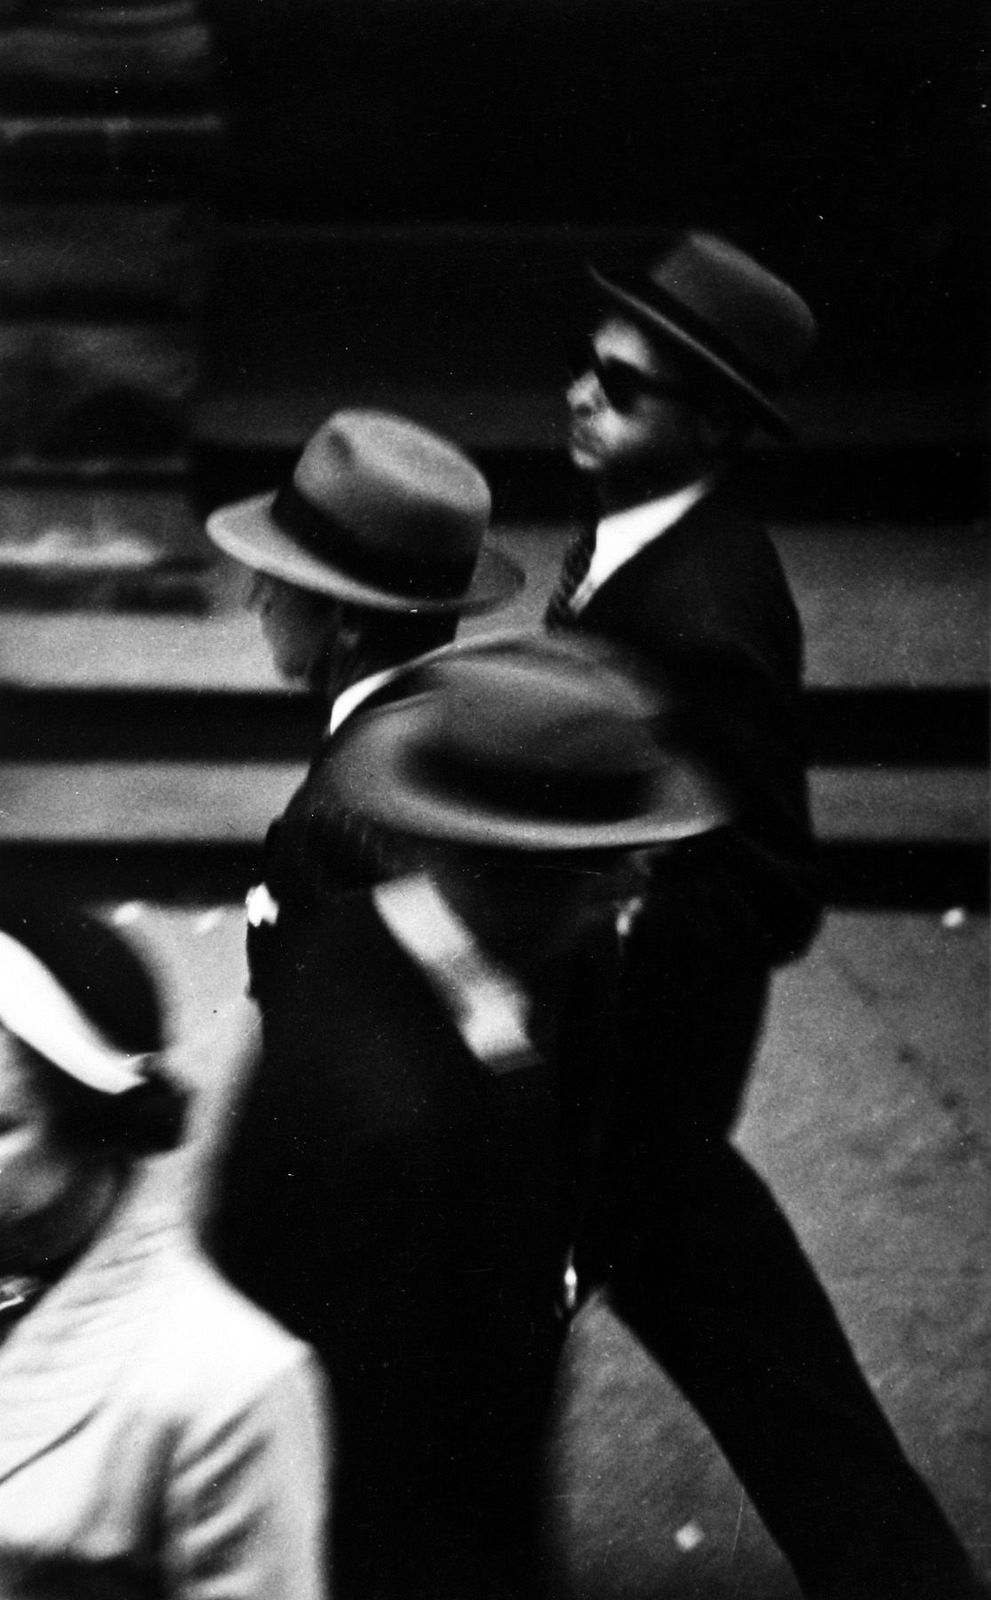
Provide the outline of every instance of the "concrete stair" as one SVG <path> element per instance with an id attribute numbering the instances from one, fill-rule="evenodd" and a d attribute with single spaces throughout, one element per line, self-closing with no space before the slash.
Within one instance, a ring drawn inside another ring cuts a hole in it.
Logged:
<path id="1" fill-rule="evenodd" d="M 803 284 L 823 316 L 824 341 L 794 408 L 803 439 L 796 451 L 754 450 L 744 486 L 771 521 L 806 620 L 814 798 L 836 907 L 890 907 L 897 914 L 832 911 L 810 956 L 779 976 L 740 1140 L 788 1207 L 895 1425 L 988 1574 L 988 1436 L 975 1411 L 987 1341 L 985 1126 L 987 923 L 965 911 L 987 904 L 987 492 L 977 255 L 986 230 L 977 143 L 984 6 L 965 0 L 953 7 L 685 0 L 285 0 L 269 6 L 210 0 L 232 137 L 210 173 L 222 215 L 198 398 L 187 407 L 198 304 L 196 242 L 175 223 L 188 194 L 189 158 L 221 132 L 199 32 L 180 23 L 153 58 L 133 35 L 145 0 L 99 9 L 100 58 L 71 25 L 72 0 L 6 10 L 0 33 L 6 165 L 0 361 L 8 363 L 0 503 L 0 861 L 48 868 L 150 944 L 174 993 L 178 1039 L 193 1040 L 244 985 L 242 893 L 256 871 L 262 830 L 298 776 L 320 724 L 320 708 L 275 682 L 253 620 L 239 613 L 232 575 L 212 568 L 201 515 L 211 504 L 278 482 L 309 429 L 340 403 L 386 404 L 446 431 L 476 452 L 494 486 L 500 536 L 532 572 L 531 590 L 507 620 L 524 623 L 540 609 L 575 502 L 574 483 L 560 450 L 561 345 L 587 317 L 581 262 L 649 250 L 655 218 L 690 215 L 738 237 Z M 792 1600 L 796 1589 L 730 1470 L 694 1416 L 596 1301 L 571 1338 L 553 1503 L 568 1594 Z M 222 1112 L 229 1083 L 210 1049 L 198 1085 Z M 75 334 L 56 380 L 49 357 L 74 310 L 90 335 Z M 109 404 L 88 406 L 92 377 L 110 380 Z M 157 407 L 121 405 L 120 378 Z"/>
<path id="2" fill-rule="evenodd" d="M 320 709 L 275 682 L 254 622 L 238 610 L 238 575 L 214 561 L 201 518 L 212 505 L 278 483 L 315 423 L 339 404 L 384 405 L 451 434 L 476 456 L 493 485 L 498 538 L 528 569 L 528 594 L 499 622 L 524 626 L 540 615 L 577 502 L 575 480 L 562 450 L 562 346 L 589 317 L 583 261 L 643 259 L 656 232 L 641 226 L 236 226 L 223 232 L 207 312 L 202 384 L 192 413 L 187 463 L 134 473 L 110 454 L 70 481 L 19 466 L 0 487 L 7 525 L 19 531 L 3 550 L 4 629 L 0 635 L 0 698 L 7 732 L 0 769 L 0 843 L 8 860 L 43 860 L 104 895 L 236 900 L 253 875 L 265 826 L 292 789 L 320 727 Z M 770 520 L 806 621 L 814 802 L 836 904 L 986 905 L 987 587 L 981 399 L 968 384 L 841 386 L 827 364 L 812 370 L 793 407 L 801 438 L 791 450 L 756 445 L 743 466 L 741 492 Z M 82 524 L 87 537 L 66 548 L 52 534 Z"/>
<path id="3" fill-rule="evenodd" d="M 254 872 L 264 831 L 297 782 L 322 723 L 322 707 L 277 683 L 253 618 L 236 609 L 236 581 L 218 587 L 213 612 L 203 617 L 8 613 L 0 643 L 0 671 L 7 736 L 0 774 L 0 842 L 9 859 L 44 859 L 110 893 L 111 880 L 123 896 L 237 898 Z M 986 905 L 987 701 L 983 687 L 986 571 L 985 546 L 976 529 L 890 530 L 866 541 L 848 528 L 805 526 L 774 530 L 808 628 L 807 716 L 813 757 L 813 804 L 837 904 Z M 567 527 L 501 525 L 497 539 L 530 573 L 529 590 L 499 621 L 524 627 L 538 618 L 558 564 Z"/>

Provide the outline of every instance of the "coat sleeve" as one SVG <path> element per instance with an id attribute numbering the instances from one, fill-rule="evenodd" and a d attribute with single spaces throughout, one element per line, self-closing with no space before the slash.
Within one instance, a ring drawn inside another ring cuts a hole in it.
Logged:
<path id="1" fill-rule="evenodd" d="M 236 1407 L 207 1407 L 182 1439 L 174 1456 L 166 1498 L 163 1567 L 167 1600 L 330 1600 L 326 1529 L 330 1499 L 330 1464 L 326 1396 L 316 1360 L 304 1345 L 295 1345 L 289 1359 L 258 1394 Z"/>

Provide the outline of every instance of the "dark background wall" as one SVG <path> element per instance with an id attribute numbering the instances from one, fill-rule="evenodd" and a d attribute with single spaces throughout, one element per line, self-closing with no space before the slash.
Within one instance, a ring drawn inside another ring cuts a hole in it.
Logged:
<path id="1" fill-rule="evenodd" d="M 47 762 L 40 775 L 7 772 L 3 827 L 27 854 L 63 840 L 78 870 L 118 871 L 129 893 L 185 892 L 195 877 L 238 895 L 261 834 L 256 815 L 231 828 L 231 796 L 255 793 L 258 763 L 305 758 L 310 711 L 273 693 L 253 627 L 230 658 L 234 587 L 216 590 L 203 512 L 283 478 L 308 432 L 339 404 L 381 404 L 438 427 L 476 454 L 492 485 L 497 522 L 547 577 L 581 492 L 562 447 L 562 339 L 588 311 L 582 261 L 624 251 L 643 259 L 664 227 L 685 219 L 727 231 L 793 280 L 814 304 L 823 336 L 791 403 L 800 440 L 786 452 L 755 440 L 737 485 L 771 521 L 789 560 L 809 634 L 811 746 L 843 903 L 986 904 L 986 346 L 988 25 L 985 0 L 205 0 L 0 0 L 0 570 L 2 714 L 14 713 L 13 762 Z M 147 761 L 147 801 L 137 805 L 127 762 Z M 78 801 L 83 761 L 94 762 L 92 806 Z M 190 760 L 171 789 L 159 763 Z M 242 763 L 239 781 L 216 765 Z"/>
<path id="2" fill-rule="evenodd" d="M 824 381 L 975 382 L 985 355 L 987 53 L 986 6 L 972 0 L 562 0 L 208 0 L 231 131 L 218 192 L 227 219 L 242 223 L 655 225 L 686 218 L 718 227 L 753 249 L 803 286 L 824 322 L 820 372 Z"/>

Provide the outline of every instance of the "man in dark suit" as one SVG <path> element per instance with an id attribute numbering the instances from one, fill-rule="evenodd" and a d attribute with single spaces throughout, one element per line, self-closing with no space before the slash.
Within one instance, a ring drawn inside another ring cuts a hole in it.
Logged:
<path id="1" fill-rule="evenodd" d="M 265 847 L 263 883 L 249 901 L 249 920 L 263 924 L 271 903 L 286 905 L 359 884 L 378 874 L 377 839 L 370 826 L 346 822 L 329 802 L 323 779 L 333 735 L 363 702 L 385 692 L 407 661 L 452 639 L 460 616 L 489 612 L 506 603 L 523 586 L 523 572 L 487 540 L 491 501 L 486 481 L 465 455 L 446 440 L 406 419 L 362 408 L 333 413 L 307 442 L 290 479 L 280 490 L 220 508 L 207 519 L 207 531 L 215 543 L 254 573 L 249 603 L 258 611 L 276 668 L 287 681 L 299 683 L 326 698 L 329 723 L 306 777 L 269 831 Z"/>
<path id="2" fill-rule="evenodd" d="M 486 613 L 506 603 L 523 587 L 524 573 L 488 540 L 491 500 L 487 483 L 472 462 L 450 442 L 406 418 L 360 407 L 335 412 L 312 434 L 283 487 L 216 509 L 206 521 L 212 542 L 252 573 L 248 604 L 257 611 L 276 669 L 285 680 L 308 689 L 326 702 L 326 727 L 305 776 L 266 833 L 260 879 L 246 894 L 248 993 L 230 1001 L 196 1043 L 196 1053 L 223 1066 L 209 1071 L 209 1093 L 199 1096 L 193 1121 L 194 1170 L 200 1205 L 208 1205 L 210 1174 L 237 1092 L 257 1049 L 257 1015 L 250 994 L 261 991 L 272 941 L 271 928 L 281 909 L 282 923 L 344 889 L 374 883 L 397 867 L 402 847 L 363 816 L 344 815 L 327 780 L 336 736 L 356 710 L 397 692 L 397 681 L 408 661 L 453 639 L 461 615 Z"/>
<path id="3" fill-rule="evenodd" d="M 615 1308 L 692 1401 L 719 1441 L 808 1595 L 836 1600 L 923 1600 L 974 1593 L 965 1559 L 942 1514 L 905 1459 L 855 1362 L 831 1306 L 773 1196 L 730 1141 L 761 1026 L 770 973 L 805 949 L 817 926 L 815 871 L 799 710 L 802 646 L 799 618 L 776 552 L 761 525 L 732 505 L 727 480 L 743 446 L 757 426 L 782 436 L 790 431 L 778 399 L 815 336 L 813 316 L 796 292 L 735 246 L 704 232 L 683 232 L 635 281 L 592 272 L 602 312 L 568 390 L 571 458 L 594 488 L 601 520 L 575 541 L 547 611 L 547 627 L 597 635 L 636 650 L 675 690 L 681 741 L 718 773 L 734 803 L 736 823 L 658 862 L 626 939 L 623 987 L 623 1060 L 598 1187 L 575 1257 L 579 1282 L 608 1284 Z"/>
<path id="4" fill-rule="evenodd" d="M 329 1369 L 337 1419 L 340 1469 L 334 1515 L 336 1592 L 349 1600 L 518 1600 L 537 1592 L 535 1464 L 561 1329 L 553 1309 L 601 1064 L 615 1054 L 601 1033 L 616 1011 L 599 1005 L 614 943 L 614 900 L 625 893 L 626 853 L 647 845 L 673 848 L 724 820 L 720 791 L 698 766 L 658 747 L 654 735 L 657 698 L 614 666 L 612 652 L 536 639 L 456 647 L 422 668 L 417 694 L 364 710 L 337 735 L 326 781 L 336 806 L 421 841 L 427 865 L 369 890 L 342 894 L 272 918 L 266 960 L 256 983 L 263 1041 L 222 1171 L 212 1237 L 221 1264 L 238 1285 L 316 1347 Z"/>

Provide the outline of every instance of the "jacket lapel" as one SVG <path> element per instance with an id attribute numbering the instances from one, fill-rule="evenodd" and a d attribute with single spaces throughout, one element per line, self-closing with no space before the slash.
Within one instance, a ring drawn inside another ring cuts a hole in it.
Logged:
<path id="1" fill-rule="evenodd" d="M 619 601 L 624 606 L 628 601 L 638 605 L 642 602 L 642 581 L 645 568 L 655 573 L 682 558 L 687 539 L 691 545 L 701 541 L 712 524 L 720 503 L 714 491 L 705 495 L 682 516 L 620 565 L 595 591 L 580 614 L 585 625 L 592 626 L 598 610 L 611 607 Z"/>
<path id="2" fill-rule="evenodd" d="M 157 1163 L 133 1178 L 110 1220 L 77 1263 L 19 1323 L 0 1350 L 0 1483 L 79 1428 L 104 1400 L 135 1353 L 152 1307 L 168 1294 L 172 1275 L 182 1256 L 180 1245 L 184 1227 L 174 1196 L 175 1176 L 170 1163 Z"/>

